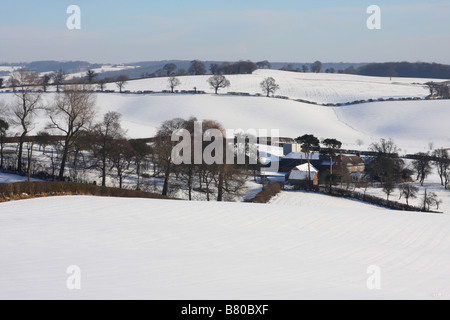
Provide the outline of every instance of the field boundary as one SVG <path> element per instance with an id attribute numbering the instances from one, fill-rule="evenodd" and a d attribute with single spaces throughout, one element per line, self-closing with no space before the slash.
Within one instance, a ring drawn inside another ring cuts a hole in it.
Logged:
<path id="1" fill-rule="evenodd" d="M 7 202 L 11 201 L 45 197 L 77 195 L 107 197 L 130 198 L 160 199 L 167 200 L 180 200 L 178 199 L 147 192 L 134 190 L 103 187 L 87 184 L 68 182 L 16 182 L 18 183 L 0 184 L 0 202 Z"/>

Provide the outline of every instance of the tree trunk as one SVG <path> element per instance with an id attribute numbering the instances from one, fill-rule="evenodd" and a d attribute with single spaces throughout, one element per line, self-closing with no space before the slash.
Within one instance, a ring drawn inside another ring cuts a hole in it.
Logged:
<path id="1" fill-rule="evenodd" d="M 223 200 L 223 196 L 224 178 L 224 173 L 222 172 L 219 173 L 218 190 L 218 195 L 217 200 L 218 202 L 222 202 Z"/>
<path id="2" fill-rule="evenodd" d="M 22 169 L 22 165 L 23 149 L 24 139 L 26 135 L 26 132 L 24 132 L 21 136 L 19 142 L 18 162 L 17 169 L 18 173 L 21 174 L 23 173 Z"/>
<path id="3" fill-rule="evenodd" d="M 67 160 L 69 149 L 69 139 L 67 136 L 66 138 L 63 153 L 62 158 L 61 165 L 59 173 L 59 178 L 62 182 L 64 179 L 64 174 Z"/>
<path id="4" fill-rule="evenodd" d="M 166 170 L 162 194 L 163 196 L 167 196 L 168 192 L 169 182 L 171 166 L 170 163 L 169 163 Z"/>
<path id="5" fill-rule="evenodd" d="M 32 164 L 33 152 L 34 142 L 32 142 L 30 154 L 28 164 L 28 182 L 32 181 L 31 180 L 31 168 Z"/>
<path id="6" fill-rule="evenodd" d="M 140 169 L 141 165 L 140 161 L 137 161 L 136 163 L 136 167 L 137 181 L 137 185 L 136 190 L 139 191 L 140 189 L 140 171 L 141 171 Z"/>
<path id="7" fill-rule="evenodd" d="M 3 152 L 4 154 L 4 150 L 3 141 L 0 145 L 0 169 L 3 169 L 4 161 Z"/>

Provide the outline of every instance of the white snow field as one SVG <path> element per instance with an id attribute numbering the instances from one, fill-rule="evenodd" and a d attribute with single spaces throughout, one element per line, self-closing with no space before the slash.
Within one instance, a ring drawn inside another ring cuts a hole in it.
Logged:
<path id="1" fill-rule="evenodd" d="M 27 177 L 23 177 L 18 175 L 13 174 L 9 174 L 1 172 L 0 173 L 0 183 L 14 183 L 18 182 L 27 181 L 28 179 Z M 33 179 L 31 180 L 33 181 L 37 181 L 39 180 Z"/>
<path id="2" fill-rule="evenodd" d="M 123 114 L 123 124 L 131 138 L 144 138 L 152 136 L 163 121 L 177 117 L 186 117 L 195 116 L 200 120 L 207 119 L 219 120 L 227 129 L 280 129 L 280 135 L 294 138 L 305 133 L 311 133 L 323 138 L 331 137 L 339 139 L 344 142 L 344 147 L 357 148 L 356 140 L 361 139 L 366 147 L 380 138 L 393 138 L 402 149 L 411 152 L 422 151 L 432 140 L 436 147 L 450 147 L 450 142 L 446 120 L 450 118 L 450 104 L 448 100 L 434 101 L 378 102 L 339 107 L 327 107 L 274 98 L 230 96 L 224 94 L 229 91 L 248 92 L 252 94 L 260 92 L 259 84 L 265 77 L 273 76 L 281 86 L 278 94 L 287 96 L 293 99 L 299 98 L 320 102 L 334 103 L 365 99 L 412 97 L 426 97 L 429 91 L 422 85 L 431 79 L 395 79 L 336 74 L 299 73 L 269 70 L 258 70 L 252 75 L 238 75 L 228 76 L 233 86 L 221 91 L 222 95 L 158 94 L 139 95 L 135 94 L 97 94 L 98 121 L 107 111 L 117 111 Z M 148 90 L 158 91 L 167 89 L 167 78 L 156 78 L 128 82 L 126 89 L 131 91 Z M 189 76 L 180 78 L 182 83 L 178 90 L 191 90 L 195 86 L 199 90 L 212 91 L 206 81 L 209 76 Z M 46 127 L 47 118 L 42 111 L 34 133 Z M 14 95 L 10 93 L 2 93 L 0 99 L 8 105 L 14 101 Z M 54 93 L 44 94 L 46 105 L 54 101 Z M 110 84 L 110 89 L 116 89 L 114 84 Z"/>
<path id="3" fill-rule="evenodd" d="M 336 207 L 330 206 L 335 198 L 308 202 L 308 206 L 239 204 L 231 203 L 199 203 L 157 200 L 75 197 L 56 197 L 21 201 L 1 204 L 0 214 L 0 299 L 312 299 L 430 299 L 450 297 L 450 216 L 396 212 L 367 206 L 358 208 L 340 201 Z M 81 270 L 81 290 L 68 291 L 66 283 L 71 275 L 66 273 L 69 266 L 78 266 Z M 381 290 L 368 290 L 367 282 L 371 275 L 366 272 L 371 265 L 381 268 Z"/>
<path id="4" fill-rule="evenodd" d="M 273 77 L 280 86 L 275 95 L 287 96 L 292 99 L 302 99 L 319 103 L 338 103 L 351 102 L 357 100 L 363 100 L 383 98 L 422 97 L 429 95 L 429 90 L 422 84 L 433 80 L 427 79 L 394 78 L 392 81 L 388 78 L 360 76 L 340 74 L 310 73 L 301 73 L 272 70 L 256 70 L 252 75 L 225 75 L 231 81 L 231 86 L 220 90 L 221 93 L 234 92 L 244 92 L 252 94 L 261 93 L 260 83 L 267 77 Z M 144 91 L 148 90 L 157 91 L 168 90 L 168 78 L 153 78 L 131 81 L 126 85 L 125 90 L 136 91 Z M 181 84 L 176 90 L 193 90 L 193 88 L 210 93 L 214 93 L 207 81 L 212 75 L 203 76 L 187 76 L 179 77 Z M 119 91 L 115 84 L 108 84 L 107 89 Z M 444 80 L 434 80 L 439 82 Z"/>

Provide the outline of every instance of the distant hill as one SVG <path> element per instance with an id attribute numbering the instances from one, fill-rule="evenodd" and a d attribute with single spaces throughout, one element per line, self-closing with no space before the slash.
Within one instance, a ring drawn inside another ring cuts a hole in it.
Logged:
<path id="1" fill-rule="evenodd" d="M 371 76 L 394 77 L 422 78 L 445 79 L 450 79 L 450 66 L 436 63 L 414 63 L 404 62 L 396 63 L 392 62 L 390 63 L 372 63 L 359 67 L 358 74 L 362 75 Z"/>
<path id="2" fill-rule="evenodd" d="M 399 62 L 377 63 L 341 63 L 323 62 L 321 73 L 327 72 L 355 74 L 368 76 L 389 77 L 426 78 L 441 79 L 450 79 L 450 65 L 446 65 L 434 63 L 419 63 Z M 188 70 L 191 64 L 191 60 L 163 60 L 159 61 L 145 61 L 129 63 L 124 65 L 135 67 L 116 71 L 108 71 L 101 73 L 97 79 L 109 77 L 114 78 L 120 75 L 125 75 L 132 79 L 158 76 L 158 72 L 167 64 L 172 63 L 177 66 L 177 72 L 181 69 Z M 95 64 L 85 61 L 36 61 L 31 63 L 9 64 L 5 63 L 1 66 L 20 66 L 27 70 L 34 71 L 39 73 L 50 72 L 61 69 L 70 74 L 83 73 L 88 70 L 101 68 L 104 64 Z M 310 73 L 312 63 L 286 62 L 270 62 L 271 69 L 301 72 L 305 65 Z M 210 74 L 210 64 L 221 64 L 225 61 L 203 61 L 209 74 Z M 9 76 L 9 71 L 0 70 L 0 76 Z"/>
<path id="3" fill-rule="evenodd" d="M 38 72 L 38 73 L 49 72 L 61 69 L 68 73 L 74 73 L 91 69 L 97 68 L 101 66 L 100 64 L 92 64 L 88 62 L 84 61 L 70 61 L 66 62 L 52 61 L 36 61 L 34 62 L 28 63 L 24 65 L 24 69 L 31 71 Z"/>

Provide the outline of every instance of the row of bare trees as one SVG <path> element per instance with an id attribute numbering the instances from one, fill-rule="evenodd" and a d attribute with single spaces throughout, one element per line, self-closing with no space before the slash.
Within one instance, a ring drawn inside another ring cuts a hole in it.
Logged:
<path id="1" fill-rule="evenodd" d="M 65 85 L 52 101 L 48 101 L 43 98 L 43 93 L 34 91 L 33 88 L 37 80 L 34 74 L 21 71 L 18 76 L 20 89 L 14 93 L 15 98 L 10 105 L 1 105 L 0 121 L 1 169 L 4 165 L 3 156 L 4 146 L 18 144 L 15 152 L 9 153 L 9 162 L 14 157 L 16 166 L 8 165 L 12 170 L 13 166 L 20 175 L 31 174 L 31 167 L 37 167 L 40 173 L 46 173 L 48 178 L 55 178 L 62 181 L 69 179 L 73 181 L 86 182 L 86 171 L 98 173 L 102 186 L 107 186 L 109 177 L 118 180 L 120 188 L 124 187 L 124 179 L 131 178 L 138 190 L 143 189 L 142 176 L 154 177 L 156 181 L 161 181 L 162 187 L 161 193 L 166 196 L 175 189 L 186 189 L 190 200 L 194 190 L 206 194 L 207 200 L 215 199 L 222 201 L 241 192 L 245 183 L 248 167 L 222 164 L 189 164 L 175 165 L 171 156 L 175 142 L 170 141 L 174 130 L 183 128 L 193 133 L 195 117 L 187 120 L 175 119 L 164 122 L 153 140 L 128 140 L 121 126 L 121 114 L 114 112 L 107 112 L 100 121 L 96 122 L 96 99 L 90 84 Z M 32 138 L 28 136 L 34 130 L 37 123 L 37 117 L 45 114 L 48 120 L 45 129 Z M 210 129 L 220 130 L 226 137 L 223 127 L 215 121 L 204 121 L 202 131 L 206 132 Z M 20 131 L 17 137 L 7 137 L 10 126 Z M 33 147 L 39 147 L 43 154 L 33 154 Z M 13 142 L 7 138 L 17 138 L 17 142 Z M 223 140 L 224 147 L 228 147 L 227 141 Z M 201 148 L 207 148 L 206 144 Z"/>

